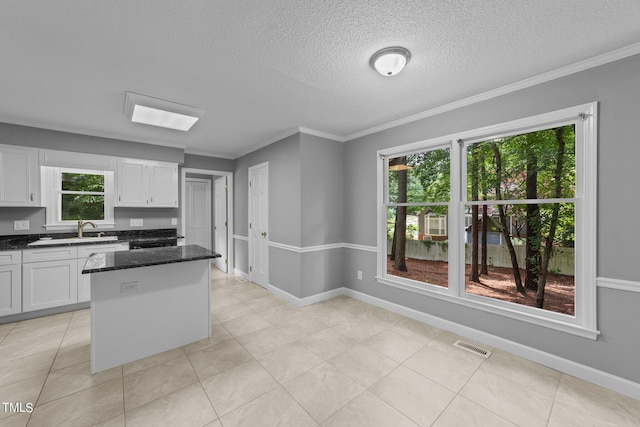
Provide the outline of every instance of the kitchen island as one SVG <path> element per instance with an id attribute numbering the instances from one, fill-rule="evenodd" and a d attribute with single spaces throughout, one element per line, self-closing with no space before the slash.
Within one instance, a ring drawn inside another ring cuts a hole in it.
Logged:
<path id="1" fill-rule="evenodd" d="M 91 374 L 98 372 L 210 337 L 210 260 L 221 255 L 196 245 L 187 245 L 94 254 L 89 257 L 82 272 L 91 275 Z"/>

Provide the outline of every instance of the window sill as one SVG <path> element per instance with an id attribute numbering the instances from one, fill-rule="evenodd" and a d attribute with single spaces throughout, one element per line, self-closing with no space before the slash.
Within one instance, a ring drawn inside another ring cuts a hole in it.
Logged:
<path id="1" fill-rule="evenodd" d="M 432 285 L 423 285 L 418 282 L 391 279 L 387 276 L 376 276 L 377 282 L 386 285 L 407 291 L 439 299 L 451 303 L 514 319 L 535 325 L 559 331 L 589 339 L 596 340 L 601 331 L 586 328 L 580 325 L 529 313 L 524 312 L 515 308 L 502 307 L 497 305 L 467 297 L 451 295 L 447 288 L 435 289 L 431 289 Z"/>
<path id="2" fill-rule="evenodd" d="M 77 224 L 46 224 L 42 226 L 49 231 L 58 231 L 77 230 Z M 115 228 L 115 223 L 96 223 L 97 227 L 95 228 L 85 228 L 85 232 L 93 230 L 110 229 Z"/>

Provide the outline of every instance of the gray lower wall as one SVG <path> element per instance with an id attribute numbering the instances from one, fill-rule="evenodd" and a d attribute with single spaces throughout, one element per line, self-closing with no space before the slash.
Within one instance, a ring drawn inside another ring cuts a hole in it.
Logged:
<path id="1" fill-rule="evenodd" d="M 344 282 L 344 248 L 334 248 L 334 249 L 301 253 L 301 268 L 300 289 L 299 298 L 308 297 L 342 287 Z"/>
<path id="2" fill-rule="evenodd" d="M 301 275 L 303 270 L 302 261 L 302 254 L 288 250 L 279 248 L 269 247 L 269 281 L 270 285 L 274 286 L 283 291 L 298 298 L 303 294 L 301 290 L 304 286 Z"/>
<path id="3" fill-rule="evenodd" d="M 637 267 L 636 243 L 640 240 L 640 229 L 635 226 L 637 213 L 640 209 L 640 199 L 634 197 L 640 177 L 637 161 L 640 157 L 640 122 L 636 118 L 640 96 L 640 55 L 631 57 L 482 102 L 349 141 L 345 145 L 345 234 L 347 243 L 376 246 L 376 154 L 377 150 L 534 115 L 594 101 L 599 101 L 598 218 L 598 276 L 640 282 L 640 271 Z M 348 250 L 345 259 L 345 284 L 352 289 L 464 325 L 640 383 L 637 355 L 640 351 L 640 339 L 637 330 L 640 293 L 602 288 L 598 290 L 598 325 L 601 335 L 595 341 L 560 332 L 382 285 L 375 280 L 376 256 L 371 252 Z M 363 281 L 356 280 L 357 269 L 363 270 Z"/>
<path id="4" fill-rule="evenodd" d="M 243 240 L 239 239 L 234 239 L 234 264 L 233 269 L 237 270 L 237 271 L 248 275 L 249 271 L 248 264 L 248 241 Z"/>

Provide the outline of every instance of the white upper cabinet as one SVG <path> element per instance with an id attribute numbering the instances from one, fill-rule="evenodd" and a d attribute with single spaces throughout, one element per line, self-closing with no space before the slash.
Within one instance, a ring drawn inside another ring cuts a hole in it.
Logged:
<path id="1" fill-rule="evenodd" d="M 39 206 L 40 195 L 39 192 L 39 176 L 38 153 L 37 149 L 3 145 L 0 145 L 0 206 Z"/>
<path id="2" fill-rule="evenodd" d="M 116 206 L 125 207 L 178 207 L 178 165 L 174 163 L 141 160 L 137 159 L 118 159 L 117 186 L 118 190 Z"/>
<path id="3" fill-rule="evenodd" d="M 116 206 L 129 207 L 148 207 L 148 162 L 143 160 L 131 159 L 118 159 L 117 186 L 118 191 L 116 203 Z"/>
<path id="4" fill-rule="evenodd" d="M 154 207 L 178 207 L 178 164 L 159 162 L 149 162 L 149 206 Z"/>

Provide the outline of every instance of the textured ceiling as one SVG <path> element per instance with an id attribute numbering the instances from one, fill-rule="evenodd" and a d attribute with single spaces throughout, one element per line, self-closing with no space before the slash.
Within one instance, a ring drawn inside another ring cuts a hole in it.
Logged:
<path id="1" fill-rule="evenodd" d="M 0 121 L 142 142 L 186 147 L 186 151 L 234 158 L 301 127 L 347 138 L 367 129 L 640 42 L 640 0 L 561 0 L 343 0 L 306 1 L 300 0 L 189 0 L 175 1 L 139 0 L 82 1 L 78 0 L 1 0 L 0 5 Z M 123 111 L 126 90 L 201 108 L 208 112 L 188 133 L 129 123 Z M 396 44 L 410 49 L 413 58 L 403 73 L 391 78 L 381 77 L 369 67 L 368 60 L 375 51 Z"/>

